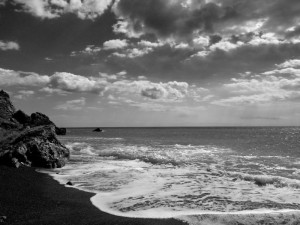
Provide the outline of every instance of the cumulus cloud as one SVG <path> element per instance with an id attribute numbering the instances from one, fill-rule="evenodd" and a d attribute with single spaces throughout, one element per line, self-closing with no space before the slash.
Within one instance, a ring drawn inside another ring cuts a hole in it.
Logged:
<path id="1" fill-rule="evenodd" d="M 8 42 L 2 41 L 0 39 L 0 50 L 6 51 L 9 50 L 19 50 L 20 48 L 18 43 L 11 41 L 6 41 Z"/>
<path id="2" fill-rule="evenodd" d="M 281 47 L 288 46 L 292 46 L 296 45 L 300 43 L 300 39 L 296 39 L 290 40 L 281 38 L 274 33 L 250 32 L 252 33 L 246 33 L 239 35 L 234 35 L 211 42 L 209 46 L 203 48 L 198 52 L 190 56 L 192 57 L 190 58 L 197 57 L 205 58 L 211 55 L 219 54 L 215 52 L 221 51 L 227 53 L 231 53 L 234 51 L 241 49 L 241 51 L 246 50 L 244 51 L 253 50 L 257 50 L 257 52 L 264 51 L 268 50 L 268 48 L 273 48 L 275 50 Z"/>
<path id="3" fill-rule="evenodd" d="M 82 97 L 79 99 L 71 100 L 67 101 L 64 103 L 56 106 L 55 109 L 64 110 L 78 110 L 82 109 L 85 105 L 86 103 L 86 99 L 83 97 Z"/>
<path id="4" fill-rule="evenodd" d="M 80 51 L 75 51 L 71 52 L 70 56 L 75 57 L 73 56 L 89 55 L 94 55 L 98 53 L 102 50 L 101 48 L 93 45 L 88 45 L 84 50 Z"/>
<path id="5" fill-rule="evenodd" d="M 200 88 L 195 85 L 191 86 L 186 82 L 171 81 L 167 82 L 153 82 L 149 80 L 144 76 L 140 76 L 135 79 L 126 77 L 128 72 L 124 71 L 114 74 L 99 73 L 99 75 L 94 77 L 87 77 L 65 72 L 57 72 L 50 76 L 40 75 L 33 73 L 18 72 L 10 70 L 0 69 L 0 85 L 7 86 L 37 86 L 42 87 L 38 91 L 50 95 L 55 94 L 62 95 L 66 95 L 69 93 L 82 93 L 87 92 L 102 95 L 106 94 L 109 96 L 115 95 L 119 97 L 121 96 L 125 96 L 129 99 L 134 98 L 154 100 L 162 102 L 179 102 L 186 98 L 190 98 L 191 100 L 198 101 L 200 97 L 206 89 Z"/>
<path id="6" fill-rule="evenodd" d="M 133 81 L 129 80 L 120 80 L 113 83 L 107 87 L 108 90 L 112 90 L 121 93 L 126 93 L 130 92 L 135 93 L 147 98 L 153 99 L 170 100 L 170 101 L 174 100 L 178 100 L 184 98 L 188 92 L 188 87 L 189 87 L 188 83 L 184 82 L 180 82 L 174 81 L 168 82 L 162 83 L 164 82 L 157 83 L 146 80 L 137 80 Z"/>
<path id="7" fill-rule="evenodd" d="M 265 103 L 269 103 L 273 101 L 280 101 L 284 100 L 288 101 L 292 101 L 300 97 L 300 93 L 299 89 L 300 85 L 300 70 L 292 67 L 298 67 L 299 65 L 297 60 L 289 60 L 277 65 L 278 69 L 272 70 L 264 72 L 260 74 L 247 74 L 246 76 L 242 76 L 242 78 L 235 78 L 231 79 L 232 82 L 223 85 L 223 88 L 229 92 L 231 96 L 230 97 L 213 101 L 213 104 L 222 105 L 239 105 L 248 104 Z"/>
<path id="8" fill-rule="evenodd" d="M 100 0 L 102 1 L 94 0 L 36 0 L 12 0 L 14 3 L 19 4 L 22 8 L 22 10 L 31 14 L 34 16 L 42 18 L 46 18 L 50 19 L 58 17 L 66 13 L 72 13 L 76 14 L 79 18 L 84 19 L 94 19 L 99 16 L 103 14 L 106 9 L 112 4 L 113 0 Z"/>
<path id="9" fill-rule="evenodd" d="M 63 72 L 57 72 L 50 77 L 50 82 L 51 87 L 71 92 L 91 92 L 98 93 L 102 92 L 105 88 L 107 82 L 104 80 L 99 78 L 93 77 L 86 77 L 69 73 Z"/>
<path id="10" fill-rule="evenodd" d="M 37 86 L 44 85 L 48 83 L 49 83 L 50 79 L 48 76 L 44 76 L 34 73 L 28 73 L 26 72 L 9 70 L 0 68 L 0 85 L 7 86 L 14 86 L 18 85 L 31 86 Z"/>
<path id="11" fill-rule="evenodd" d="M 291 59 L 293 60 L 288 60 L 283 63 L 282 63 L 276 66 L 279 68 L 284 68 L 295 67 L 293 68 L 298 67 L 300 67 L 300 60 L 298 59 Z"/>
<path id="12" fill-rule="evenodd" d="M 106 50 L 116 49 L 120 49 L 124 48 L 128 46 L 128 44 L 127 40 L 113 39 L 115 40 L 110 40 L 103 43 L 103 48 Z"/>
<path id="13" fill-rule="evenodd" d="M 125 49 L 122 51 L 112 53 L 113 56 L 116 56 L 122 58 L 132 58 L 141 57 L 148 54 L 148 53 L 153 52 L 155 48 L 161 47 L 165 45 L 164 43 L 160 42 L 152 42 L 144 40 L 140 40 L 137 44 L 131 44 L 129 48 Z M 126 44 L 125 48 L 127 46 Z M 127 45 L 127 42 L 126 43 Z"/>

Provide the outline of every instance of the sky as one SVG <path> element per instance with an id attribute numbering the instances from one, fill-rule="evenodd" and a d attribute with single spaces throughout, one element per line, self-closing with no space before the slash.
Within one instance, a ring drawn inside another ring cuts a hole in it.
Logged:
<path id="1" fill-rule="evenodd" d="M 8 92 L 15 106 L 29 114 L 37 111 L 46 114 L 59 126 L 69 127 L 146 126 L 289 126 L 300 125 L 300 0 L 294 0 L 0 0 L 0 88 Z"/>

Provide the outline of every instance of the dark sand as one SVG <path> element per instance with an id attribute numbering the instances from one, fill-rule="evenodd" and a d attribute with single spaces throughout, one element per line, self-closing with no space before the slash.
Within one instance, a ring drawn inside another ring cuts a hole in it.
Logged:
<path id="1" fill-rule="evenodd" d="M 36 172 L 33 168 L 23 167 L 16 169 L 3 166 L 0 166 L 0 216 L 7 216 L 6 222 L 0 224 L 6 224 L 43 225 L 47 224 L 52 225 L 101 225 L 139 225 L 181 225 L 185 223 L 174 219 L 139 219 L 120 217 L 108 214 L 101 211 L 91 204 L 90 199 L 94 194 L 85 192 L 72 188 L 67 188 L 50 177 L 49 175 Z"/>

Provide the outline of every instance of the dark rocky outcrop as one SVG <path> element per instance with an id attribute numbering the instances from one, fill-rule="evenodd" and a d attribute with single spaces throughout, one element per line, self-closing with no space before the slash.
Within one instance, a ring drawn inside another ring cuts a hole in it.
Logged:
<path id="1" fill-rule="evenodd" d="M 103 132 L 103 130 L 99 128 L 97 128 L 92 131 L 94 132 Z"/>
<path id="2" fill-rule="evenodd" d="M 54 124 L 49 118 L 49 117 L 41 113 L 37 112 L 36 113 L 32 113 L 30 117 L 31 119 L 31 124 L 32 126 L 49 125 L 54 125 Z"/>
<path id="3" fill-rule="evenodd" d="M 15 108 L 11 102 L 8 94 L 2 90 L 0 92 L 0 118 L 4 119 L 5 120 L 10 120 L 15 112 Z"/>
<path id="4" fill-rule="evenodd" d="M 18 164 L 21 163 L 37 167 L 54 168 L 60 167 L 64 166 L 66 161 L 69 156 L 69 150 L 58 141 L 53 131 L 51 126 L 40 126 L 33 128 L 24 130 L 7 138 L 1 142 L 0 147 L 2 149 L 0 153 L 0 163 L 5 164 L 11 166 L 18 167 Z"/>
<path id="5" fill-rule="evenodd" d="M 25 127 L 29 126 L 30 127 L 34 127 L 46 125 L 53 126 L 53 129 L 57 135 L 66 135 L 66 128 L 58 128 L 49 118 L 49 117 L 39 112 L 33 113 L 32 113 L 30 117 L 21 110 L 17 110 L 12 116 L 12 118 L 16 120 L 17 122 L 21 124 Z"/>
<path id="6" fill-rule="evenodd" d="M 1 90 L 0 95 L 0 129 L 1 133 L 0 140 L 0 163 L 18 168 L 22 164 L 30 166 L 49 168 L 55 168 L 64 166 L 69 156 L 69 150 L 58 141 L 55 132 L 59 132 L 61 134 L 65 134 L 66 130 L 63 128 L 57 128 L 53 122 L 45 115 L 41 113 L 34 113 L 30 116 L 26 115 L 22 110 L 15 111 L 7 93 Z"/>

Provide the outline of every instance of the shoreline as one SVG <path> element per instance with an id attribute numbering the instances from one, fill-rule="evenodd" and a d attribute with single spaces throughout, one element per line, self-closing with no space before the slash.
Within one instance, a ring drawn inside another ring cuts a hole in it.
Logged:
<path id="1" fill-rule="evenodd" d="M 223 225 L 232 224 L 254 225 L 262 221 L 266 224 L 298 224 L 300 220 L 300 213 L 293 210 L 284 210 L 277 212 L 263 212 L 254 214 L 240 213 L 242 212 L 225 214 L 215 213 L 194 214 L 186 215 L 170 218 L 141 218 L 127 217 L 115 215 L 102 211 L 93 204 L 92 200 L 97 194 L 78 189 L 71 186 L 69 187 L 60 183 L 49 174 L 36 171 L 36 168 L 22 166 L 17 169 L 0 165 L 0 218 L 5 215 L 7 220 L 0 224 L 23 225 L 45 225 L 49 224 L 58 225 L 126 225 L 173 225 L 196 224 L 202 225 L 207 223 L 216 222 Z M 289 223 L 284 223 L 290 220 Z"/>
<path id="2" fill-rule="evenodd" d="M 47 224 L 56 225 L 99 225 L 137 225 L 141 224 L 150 225 L 182 225 L 187 223 L 174 219 L 152 219 L 132 218 L 115 216 L 101 211 L 93 205 L 90 199 L 94 194 L 83 191 L 73 188 L 68 188 L 64 186 L 47 174 L 38 172 L 33 168 L 21 166 L 17 169 L 0 165 L 0 191 L 1 195 L 0 206 L 0 216 L 7 216 L 3 224 L 20 225 L 42 225 Z"/>

